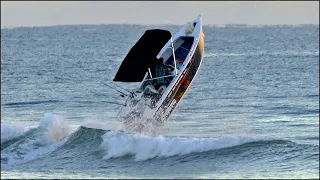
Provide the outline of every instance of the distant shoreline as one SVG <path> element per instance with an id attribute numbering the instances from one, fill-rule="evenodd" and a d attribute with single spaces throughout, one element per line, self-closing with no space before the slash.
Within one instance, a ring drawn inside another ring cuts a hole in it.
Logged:
<path id="1" fill-rule="evenodd" d="M 127 23 L 121 24 L 114 24 L 110 23 L 112 24 L 73 24 L 53 25 L 39 25 L 33 26 L 2 26 L 1 29 L 5 29 L 24 28 L 39 28 L 58 27 L 77 26 L 88 26 L 86 27 L 95 26 L 122 26 L 120 25 L 129 26 L 181 26 L 181 24 L 131 24 Z M 314 26 L 319 27 L 319 24 L 208 24 L 203 26 L 206 27 L 245 27 L 243 28 L 248 27 L 297 27 Z"/>

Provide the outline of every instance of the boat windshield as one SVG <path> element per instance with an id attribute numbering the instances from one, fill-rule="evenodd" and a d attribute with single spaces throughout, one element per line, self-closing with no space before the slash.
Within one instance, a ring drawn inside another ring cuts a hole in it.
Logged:
<path id="1" fill-rule="evenodd" d="M 186 58 L 191 49 L 192 43 L 193 45 L 194 38 L 192 37 L 180 37 L 182 38 L 177 41 L 182 41 L 183 43 L 179 46 L 178 47 L 175 51 L 176 66 L 179 70 L 180 69 Z M 174 58 L 172 53 L 171 56 L 166 60 L 165 64 L 169 66 L 174 67 Z"/>

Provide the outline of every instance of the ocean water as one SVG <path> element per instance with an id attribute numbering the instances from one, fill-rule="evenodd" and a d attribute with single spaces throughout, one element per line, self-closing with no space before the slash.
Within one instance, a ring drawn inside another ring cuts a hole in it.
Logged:
<path id="1" fill-rule="evenodd" d="M 79 25 L 74 26 L 33 27 L 1 29 L 1 178 L 8 178 L 319 178 L 319 26 L 313 25 L 289 26 L 228 26 L 222 27 L 204 26 L 205 40 L 205 52 L 202 65 L 192 84 L 169 119 L 159 131 L 156 137 L 122 131 L 122 124 L 116 116 L 121 106 L 109 102 L 122 103 L 126 100 L 119 96 L 119 93 L 104 84 L 118 85 L 126 89 L 136 88 L 137 83 L 111 83 L 122 60 L 146 29 L 157 28 L 169 29 L 173 35 L 181 26 L 152 25 L 148 26 L 132 25 Z"/>

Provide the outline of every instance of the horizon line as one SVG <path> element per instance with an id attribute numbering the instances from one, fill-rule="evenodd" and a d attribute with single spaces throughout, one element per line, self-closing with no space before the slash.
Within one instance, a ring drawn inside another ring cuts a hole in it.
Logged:
<path id="1" fill-rule="evenodd" d="M 46 25 L 22 25 L 18 26 L 6 25 L 2 26 L 1 24 L 1 29 L 5 29 L 22 28 L 40 28 L 45 27 L 64 26 L 92 26 L 111 25 L 127 25 L 146 26 L 182 26 L 185 24 L 171 24 L 165 23 L 153 24 L 125 23 L 108 23 L 90 24 L 84 23 L 86 24 L 66 24 Z M 314 23 L 310 23 L 292 24 L 255 24 L 235 23 L 228 23 L 226 24 L 204 24 L 203 27 L 209 26 L 210 27 L 224 27 L 229 26 L 248 27 L 254 27 L 273 26 L 308 26 L 306 25 L 313 26 L 319 26 L 319 22 L 318 24 Z"/>

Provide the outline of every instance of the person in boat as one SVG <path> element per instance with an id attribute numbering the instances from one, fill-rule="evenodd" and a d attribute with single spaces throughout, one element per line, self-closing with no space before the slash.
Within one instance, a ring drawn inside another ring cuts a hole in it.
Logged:
<path id="1" fill-rule="evenodd" d="M 150 92 L 154 94 L 160 94 L 166 87 L 170 82 L 166 77 L 163 78 L 160 76 L 165 76 L 169 74 L 170 70 L 171 70 L 169 66 L 163 64 L 163 58 L 159 58 L 161 59 L 155 59 L 154 63 L 155 61 L 153 72 L 152 74 L 156 76 L 152 77 L 157 79 L 155 79 L 147 82 L 145 88 L 144 87 L 144 92 L 146 93 Z M 158 78 L 159 77 L 160 77 L 162 78 Z"/>
<path id="2" fill-rule="evenodd" d="M 169 68 L 171 68 L 163 63 L 163 58 L 161 58 L 156 60 L 155 71 L 155 77 L 158 79 L 155 79 L 155 87 L 156 89 L 160 89 L 160 87 L 164 85 L 166 87 L 169 83 L 170 85 L 170 80 L 166 77 L 161 77 L 163 76 L 167 76 L 171 74 L 169 71 Z"/>

